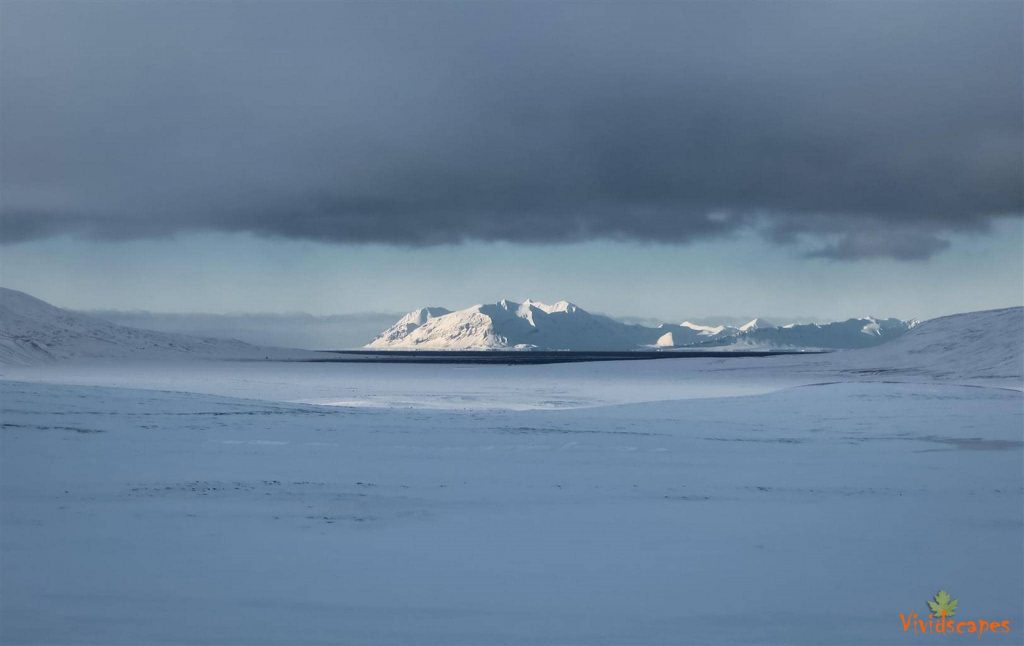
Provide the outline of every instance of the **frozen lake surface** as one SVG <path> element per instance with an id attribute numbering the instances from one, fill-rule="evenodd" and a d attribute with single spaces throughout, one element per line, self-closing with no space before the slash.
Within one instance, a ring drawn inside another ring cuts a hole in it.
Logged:
<path id="1" fill-rule="evenodd" d="M 542 366 L 423 366 L 250 363 L 92 363 L 0 371 L 3 431 L 0 435 L 0 637 L 4 643 L 714 644 L 721 643 L 874 644 L 931 643 L 939 636 L 904 634 L 898 614 L 926 611 L 925 601 L 941 588 L 952 592 L 964 618 L 1010 619 L 1015 633 L 983 637 L 986 643 L 1020 643 L 1023 599 L 1022 394 L 1004 379 L 945 380 L 916 371 L 878 372 L 840 367 L 823 357 L 632 362 Z"/>

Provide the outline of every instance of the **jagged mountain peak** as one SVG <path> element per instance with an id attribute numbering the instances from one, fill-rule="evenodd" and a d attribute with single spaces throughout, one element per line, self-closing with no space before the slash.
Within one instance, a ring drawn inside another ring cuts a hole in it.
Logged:
<path id="1" fill-rule="evenodd" d="M 758 329 L 776 327 L 775 325 L 761 318 L 755 318 L 737 328 L 742 332 L 749 332 Z"/>

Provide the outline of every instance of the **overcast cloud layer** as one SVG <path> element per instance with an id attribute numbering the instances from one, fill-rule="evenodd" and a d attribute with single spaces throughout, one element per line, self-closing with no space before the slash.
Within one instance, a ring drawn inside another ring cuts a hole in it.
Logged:
<path id="1" fill-rule="evenodd" d="M 157 2 L 111 3 L 3 2 L 1 71 L 2 241 L 10 243 L 69 233 L 103 239 L 167 236 L 183 231 L 214 230 L 354 243 L 373 242 L 419 245 L 466 241 L 563 242 L 597 238 L 683 242 L 754 227 L 779 245 L 809 239 L 817 256 L 848 260 L 878 256 L 921 260 L 945 248 L 948 232 L 984 230 L 993 218 L 1023 212 L 1021 3 L 748 2 L 607 4 Z"/>

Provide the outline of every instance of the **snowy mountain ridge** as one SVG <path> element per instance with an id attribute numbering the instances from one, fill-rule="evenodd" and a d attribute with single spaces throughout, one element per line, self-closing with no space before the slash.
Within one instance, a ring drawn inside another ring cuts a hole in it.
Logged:
<path id="1" fill-rule="evenodd" d="M 753 348 L 840 349 L 870 347 L 896 337 L 913 327 L 917 322 L 867 317 L 832 323 L 777 326 L 758 317 L 738 327 L 724 325 L 712 326 L 683 321 L 679 324 L 661 324 L 657 328 L 623 323 L 608 317 L 591 313 L 565 300 L 550 305 L 529 299 L 521 303 L 504 299 L 494 304 L 480 304 L 456 311 L 440 308 L 422 308 L 407 314 L 364 347 L 371 349 L 422 350 L 634 350 L 648 348 L 742 347 L 746 349 Z"/>

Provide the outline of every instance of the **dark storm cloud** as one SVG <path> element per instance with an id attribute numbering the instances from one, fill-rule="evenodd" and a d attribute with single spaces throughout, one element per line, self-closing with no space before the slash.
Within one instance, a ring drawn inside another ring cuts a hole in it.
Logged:
<path id="1" fill-rule="evenodd" d="M 168 3 L 6 3 L 1 26 L 2 240 L 15 242 L 62 234 L 107 239 L 165 236 L 182 231 L 215 230 L 342 242 L 422 245 L 473 240 L 556 242 L 599 238 L 679 243 L 754 228 L 775 242 L 817 244 L 814 255 L 846 260 L 866 257 L 925 258 L 945 247 L 945 233 L 985 230 L 994 217 L 1020 216 L 1022 205 L 1021 3 L 859 3 L 737 2 L 644 4 Z"/>

